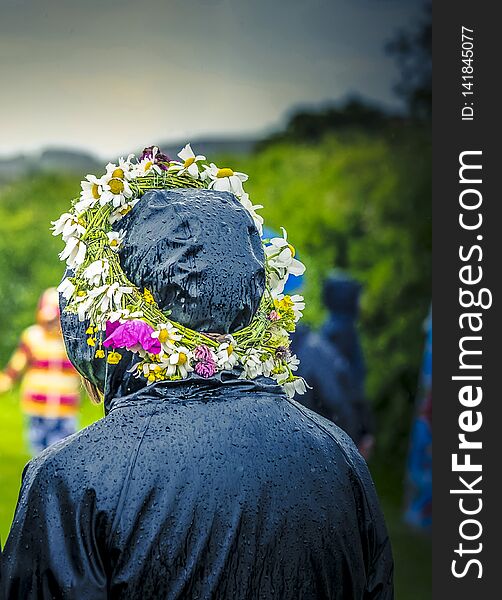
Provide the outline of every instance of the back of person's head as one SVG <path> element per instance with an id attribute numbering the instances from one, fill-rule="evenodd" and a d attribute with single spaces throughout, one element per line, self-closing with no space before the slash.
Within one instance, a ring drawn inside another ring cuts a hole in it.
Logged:
<path id="1" fill-rule="evenodd" d="M 140 289 L 146 288 L 153 294 L 161 310 L 170 311 L 169 318 L 196 331 L 224 334 L 235 332 L 251 323 L 265 289 L 264 251 L 259 233 L 250 215 L 232 193 L 202 189 L 173 189 L 148 191 L 128 215 L 120 221 L 117 228 L 124 232 L 124 242 L 119 255 L 121 266 L 128 279 Z M 117 387 L 127 381 L 130 388 L 145 385 L 145 381 L 133 380 L 128 373 L 135 356 L 129 352 L 111 371 L 105 361 L 94 358 L 94 348 L 87 345 L 85 331 L 87 324 L 79 321 L 76 315 L 62 311 L 62 328 L 70 359 L 81 374 L 100 390 L 112 395 L 117 393 Z"/>
<path id="2" fill-rule="evenodd" d="M 325 305 L 331 313 L 348 316 L 356 318 L 359 310 L 359 301 L 362 287 L 360 283 L 347 273 L 340 271 L 336 271 L 329 275 L 326 279 L 323 285 L 322 298 Z"/>
<path id="3" fill-rule="evenodd" d="M 36 317 L 37 323 L 43 326 L 50 324 L 57 323 L 60 315 L 59 306 L 59 296 L 56 288 L 50 288 L 46 289 L 41 295 L 38 302 Z"/>

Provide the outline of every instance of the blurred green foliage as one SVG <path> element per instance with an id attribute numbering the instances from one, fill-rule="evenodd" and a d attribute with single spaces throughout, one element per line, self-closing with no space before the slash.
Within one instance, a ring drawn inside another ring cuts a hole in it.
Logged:
<path id="1" fill-rule="evenodd" d="M 69 208 L 69 200 L 78 193 L 79 185 L 78 179 L 74 177 L 50 175 L 42 175 L 25 179 L 0 189 L 0 368 L 4 365 L 10 353 L 16 346 L 20 332 L 34 321 L 35 310 L 40 293 L 47 287 L 57 285 L 63 272 L 63 267 L 58 258 L 58 252 L 62 250 L 61 240 L 53 237 L 49 230 L 51 221 Z"/>
<path id="2" fill-rule="evenodd" d="M 423 342 L 421 327 L 431 299 L 431 261 L 430 140 L 429 131 L 408 124 L 377 133 L 343 133 L 313 144 L 276 142 L 249 156 L 216 158 L 216 163 L 249 173 L 247 189 L 254 203 L 266 205 L 262 212 L 268 225 L 276 229 L 283 225 L 308 267 L 305 294 L 309 301 L 304 317 L 315 326 L 322 322 L 324 312 L 320 302 L 320 291 L 323 278 L 334 267 L 349 269 L 364 285 L 361 326 L 368 365 L 367 392 L 376 409 L 379 423 L 379 445 L 382 450 L 401 453 L 405 449 Z M 16 344 L 21 330 L 32 322 L 39 293 L 46 287 L 58 284 L 64 269 L 57 256 L 62 242 L 49 234 L 50 221 L 69 208 L 70 199 L 79 191 L 78 179 L 71 176 L 39 175 L 0 189 L 0 365 L 4 364 Z"/>

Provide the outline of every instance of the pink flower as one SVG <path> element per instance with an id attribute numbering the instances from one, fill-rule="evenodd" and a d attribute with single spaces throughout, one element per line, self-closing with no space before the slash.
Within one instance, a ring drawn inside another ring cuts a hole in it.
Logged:
<path id="1" fill-rule="evenodd" d="M 195 364 L 194 369 L 197 374 L 205 378 L 209 378 L 215 374 L 217 370 L 217 365 L 213 354 L 209 348 L 205 345 L 200 345 L 195 348 L 194 352 L 194 356 L 197 361 L 200 361 Z"/>
<path id="2" fill-rule="evenodd" d="M 210 349 L 205 345 L 200 345 L 195 348 L 194 352 L 194 356 L 197 360 L 202 361 L 212 361 L 214 362 L 213 356 Z"/>
<path id="3" fill-rule="evenodd" d="M 161 350 L 161 346 L 159 340 L 151 337 L 151 335 L 155 330 L 145 322 L 140 320 L 130 320 L 123 323 L 114 322 L 116 323 L 107 322 L 106 331 L 107 337 L 103 343 L 104 347 L 123 348 L 136 352 L 141 349 L 152 354 L 159 354 Z"/>
<path id="4" fill-rule="evenodd" d="M 279 314 L 276 310 L 272 310 L 267 317 L 270 321 L 276 321 L 280 319 L 280 315 Z"/>
<path id="5" fill-rule="evenodd" d="M 115 320 L 117 321 L 107 321 L 106 326 L 106 330 L 105 332 L 106 338 L 110 337 L 114 332 L 121 324 L 119 320 Z"/>
<path id="6" fill-rule="evenodd" d="M 215 362 L 211 359 L 206 361 L 197 362 L 194 367 L 195 372 L 199 375 L 205 378 L 209 378 L 215 374 L 217 369 Z"/>

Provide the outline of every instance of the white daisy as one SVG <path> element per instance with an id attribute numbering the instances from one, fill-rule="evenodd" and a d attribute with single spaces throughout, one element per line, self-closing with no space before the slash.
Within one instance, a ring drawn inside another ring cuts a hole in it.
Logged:
<path id="1" fill-rule="evenodd" d="M 188 374 L 194 370 L 192 366 L 191 367 L 192 353 L 186 347 L 182 346 L 176 347 L 175 352 L 169 355 L 168 363 L 166 366 L 166 375 L 171 376 L 178 374 L 184 379 L 188 376 Z"/>
<path id="2" fill-rule="evenodd" d="M 105 283 L 109 273 L 110 266 L 108 260 L 104 259 L 98 259 L 85 268 L 82 275 L 89 283 L 92 287 L 98 286 Z"/>
<path id="3" fill-rule="evenodd" d="M 86 244 L 76 237 L 71 236 L 67 241 L 65 248 L 59 255 L 60 260 L 66 260 L 67 265 L 72 269 L 75 270 L 84 262 L 87 250 Z"/>
<path id="4" fill-rule="evenodd" d="M 232 339 L 231 341 L 220 344 L 216 352 L 216 360 L 218 367 L 222 370 L 232 370 L 238 362 L 239 358 L 235 350 L 235 343 Z"/>
<path id="5" fill-rule="evenodd" d="M 117 231 L 119 232 L 113 231 L 106 233 L 110 246 L 114 252 L 118 252 L 122 246 L 125 233 L 123 230 Z"/>
<path id="6" fill-rule="evenodd" d="M 95 305 L 93 308 L 99 314 L 103 314 L 112 311 L 122 309 L 122 298 L 124 294 L 131 294 L 133 290 L 132 287 L 126 286 L 122 286 L 117 282 L 114 283 L 100 286 L 92 289 L 88 292 L 88 296 L 92 298 Z M 99 320 L 97 317 L 95 321 Z"/>
<path id="7" fill-rule="evenodd" d="M 52 226 L 53 236 L 61 235 L 64 242 L 66 242 L 71 237 L 81 237 L 86 231 L 76 215 L 69 213 L 63 213 L 56 221 L 52 221 Z"/>
<path id="8" fill-rule="evenodd" d="M 170 322 L 163 324 L 159 325 L 156 331 L 151 334 L 151 337 L 158 339 L 161 344 L 162 348 L 167 354 L 171 354 L 176 348 L 175 342 L 179 342 L 182 338 L 182 336 L 178 331 Z"/>
<path id="9" fill-rule="evenodd" d="M 116 222 L 120 220 L 130 212 L 135 205 L 140 201 L 137 197 L 133 200 L 128 202 L 112 211 L 109 217 L 110 224 L 114 224 Z"/>
<path id="10" fill-rule="evenodd" d="M 304 379 L 300 377 L 295 377 L 295 378 L 282 384 L 286 393 L 288 397 L 293 398 L 297 394 L 302 395 L 306 393 L 308 387 Z"/>
<path id="11" fill-rule="evenodd" d="M 135 165 L 132 164 L 133 154 L 129 154 L 127 158 L 120 157 L 118 160 L 118 165 L 113 163 L 109 163 L 106 167 L 106 175 L 102 179 L 106 180 L 108 179 L 115 178 L 124 180 L 130 180 L 134 178 L 134 171 Z"/>
<path id="12" fill-rule="evenodd" d="M 116 177 L 110 177 L 109 179 L 105 179 L 102 185 L 102 191 L 99 203 L 103 206 L 108 203 L 111 203 L 115 209 L 116 208 L 124 206 L 128 201 L 132 197 L 133 193 L 128 182 L 124 179 Z"/>
<path id="13" fill-rule="evenodd" d="M 287 365 L 291 371 L 295 371 L 299 369 L 298 368 L 300 361 L 295 354 L 291 354 L 288 358 L 286 362 Z"/>
<path id="14" fill-rule="evenodd" d="M 206 157 L 202 155 L 195 155 L 189 143 L 178 153 L 178 156 L 183 162 L 179 164 L 180 168 L 177 175 L 181 175 L 187 173 L 192 177 L 196 179 L 199 178 L 199 169 L 198 162 L 206 159 Z"/>
<path id="15" fill-rule="evenodd" d="M 204 179 L 208 177 L 211 181 L 208 187 L 218 191 L 227 191 L 233 193 L 238 197 L 242 196 L 244 193 L 242 183 L 248 179 L 248 175 L 240 172 L 236 172 L 229 168 L 219 168 L 212 162 L 209 167 L 205 166 Z"/>
<path id="16" fill-rule="evenodd" d="M 103 178 L 98 178 L 91 174 L 87 174 L 85 180 L 81 180 L 81 189 L 80 200 L 75 205 L 75 209 L 77 213 L 82 212 L 95 205 L 100 198 L 102 189 Z"/>
<path id="17" fill-rule="evenodd" d="M 270 377 L 276 365 L 272 355 L 268 355 L 263 361 L 262 359 L 262 372 L 265 377 Z"/>
<path id="18" fill-rule="evenodd" d="M 253 379 L 263 374 L 263 363 L 261 359 L 261 354 L 257 349 L 252 348 L 247 350 L 241 358 L 241 362 L 243 367 L 243 372 L 239 378 L 244 378 Z"/>
<path id="19" fill-rule="evenodd" d="M 277 237 L 271 239 L 268 245 L 264 247 L 267 263 L 270 270 L 269 274 L 270 280 L 269 280 L 271 291 L 276 294 L 282 293 L 285 284 L 290 274 L 297 276 L 302 275 L 305 271 L 305 265 L 294 258 L 295 252 L 294 247 L 287 242 L 287 231 L 283 227 L 283 238 Z"/>

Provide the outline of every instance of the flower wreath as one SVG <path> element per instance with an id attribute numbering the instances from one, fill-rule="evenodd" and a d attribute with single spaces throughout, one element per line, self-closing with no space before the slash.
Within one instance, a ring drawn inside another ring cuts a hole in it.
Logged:
<path id="1" fill-rule="evenodd" d="M 117 364 L 123 356 L 116 350 L 123 348 L 137 354 L 140 359 L 131 370 L 139 377 L 145 377 L 148 384 L 162 380 L 184 379 L 192 372 L 206 378 L 241 365 L 243 378 L 253 379 L 261 375 L 273 378 L 290 397 L 306 390 L 305 380 L 294 375 L 300 361 L 290 351 L 289 332 L 293 332 L 305 306 L 302 295 L 283 295 L 285 284 L 290 274 L 301 275 L 306 267 L 294 257 L 294 248 L 287 242 L 287 234 L 263 242 L 266 262 L 266 288 L 257 311 L 250 325 L 231 334 L 223 335 L 197 332 L 169 319 L 170 311 L 161 311 L 149 289 L 140 290 L 129 281 L 121 267 L 118 253 L 123 243 L 124 232 L 112 230 L 112 226 L 127 214 L 148 190 L 178 188 L 205 188 L 232 192 L 251 216 L 261 236 L 263 220 L 256 211 L 263 206 L 252 204 L 242 185 L 249 176 L 228 168 L 219 168 L 214 164 L 200 164 L 206 157 L 194 154 L 188 143 L 178 154 L 179 160 L 171 160 L 154 146 L 145 149 L 137 160 L 133 154 L 107 165 L 105 174 L 100 177 L 89 175 L 81 183 L 81 196 L 73 201 L 71 210 L 52 223 L 53 235 L 61 235 L 66 245 L 59 256 L 74 273 L 63 280 L 58 289 L 67 301 L 66 311 L 77 314 L 80 321 L 88 321 L 87 344 L 95 349 L 95 358 L 105 358 L 110 365 Z"/>

